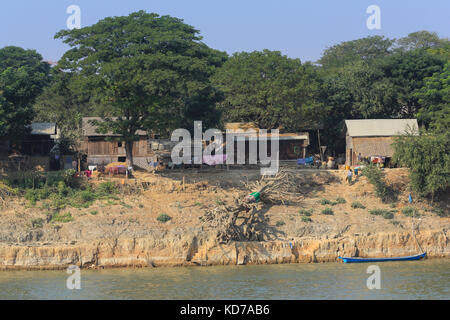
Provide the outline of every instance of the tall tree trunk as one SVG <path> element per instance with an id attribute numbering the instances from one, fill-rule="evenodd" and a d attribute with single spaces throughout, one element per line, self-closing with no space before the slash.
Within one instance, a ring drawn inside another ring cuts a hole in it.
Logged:
<path id="1" fill-rule="evenodd" d="M 126 153 L 127 165 L 133 167 L 133 141 L 126 141 L 125 144 Z"/>

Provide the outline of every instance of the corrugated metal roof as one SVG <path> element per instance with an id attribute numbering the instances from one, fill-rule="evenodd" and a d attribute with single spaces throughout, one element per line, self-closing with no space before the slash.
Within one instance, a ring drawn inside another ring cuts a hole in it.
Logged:
<path id="1" fill-rule="evenodd" d="M 82 131 L 84 136 L 121 136 L 118 134 L 113 134 L 109 132 L 105 134 L 96 132 L 96 126 L 90 123 L 90 121 L 95 120 L 99 121 L 100 122 L 104 120 L 100 117 L 83 117 L 82 120 Z M 146 136 L 147 134 L 148 133 L 142 130 L 138 130 L 136 133 L 137 135 Z M 117 117 L 111 117 L 112 121 L 113 120 L 117 119 Z"/>
<path id="2" fill-rule="evenodd" d="M 409 131 L 413 130 L 418 135 L 418 124 L 416 119 L 365 119 L 361 120 L 345 120 L 345 122 L 349 136 L 356 137 L 383 136 L 393 136 L 405 134 L 408 130 Z"/>
<path id="3" fill-rule="evenodd" d="M 34 135 L 53 135 L 57 133 L 56 130 L 56 124 L 54 123 L 40 123 L 36 122 L 31 124 L 31 134 Z"/>

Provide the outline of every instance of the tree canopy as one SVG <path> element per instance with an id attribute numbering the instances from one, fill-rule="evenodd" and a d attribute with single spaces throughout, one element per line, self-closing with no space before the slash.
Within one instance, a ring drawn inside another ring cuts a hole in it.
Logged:
<path id="1" fill-rule="evenodd" d="M 170 130 L 186 124 L 186 120 L 194 115 L 214 117 L 213 107 L 218 95 L 212 86 L 209 80 L 215 69 L 221 65 L 226 58 L 226 54 L 211 49 L 202 42 L 197 30 L 177 18 L 139 11 L 123 17 L 106 18 L 91 26 L 80 29 L 63 30 L 54 35 L 73 48 L 65 53 L 57 65 L 62 69 L 72 74 L 71 85 L 91 94 L 92 98 L 99 106 L 99 112 L 105 121 L 97 124 L 102 132 L 110 131 L 121 135 L 126 143 L 127 158 L 132 164 L 132 141 L 137 139 L 137 130 L 154 131 Z"/>
<path id="2" fill-rule="evenodd" d="M 291 59 L 277 51 L 264 50 L 260 51 L 235 53 L 216 73 L 213 78 L 213 82 L 224 95 L 224 100 L 218 104 L 223 116 L 223 121 L 247 121 L 254 122 L 261 128 L 281 128 L 285 130 L 296 130 L 318 120 L 320 116 L 325 114 L 325 108 L 316 96 L 320 91 L 320 81 L 315 67 L 309 64 L 301 64 L 300 59 Z"/>
<path id="3" fill-rule="evenodd" d="M 49 80 L 50 65 L 46 62 L 42 61 L 42 56 L 34 50 L 27 50 L 17 47 L 10 46 L 0 49 L 0 137 L 5 137 L 14 139 L 22 136 L 26 133 L 33 118 L 33 103 L 37 96 L 41 93 L 43 88 L 48 84 Z"/>

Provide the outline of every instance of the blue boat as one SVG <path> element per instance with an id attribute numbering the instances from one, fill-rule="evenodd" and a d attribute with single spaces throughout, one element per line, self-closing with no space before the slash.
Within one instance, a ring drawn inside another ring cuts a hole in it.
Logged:
<path id="1" fill-rule="evenodd" d="M 384 258 L 369 258 L 349 257 L 337 257 L 340 259 L 345 263 L 356 263 L 375 262 L 396 261 L 406 261 L 419 260 L 425 257 L 426 256 L 426 252 L 423 253 L 411 256 L 400 257 Z"/>

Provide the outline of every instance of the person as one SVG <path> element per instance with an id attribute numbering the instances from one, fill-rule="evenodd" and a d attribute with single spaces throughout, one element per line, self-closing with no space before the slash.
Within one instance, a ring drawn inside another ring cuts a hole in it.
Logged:
<path id="1" fill-rule="evenodd" d="M 347 180 L 350 185 L 352 181 L 352 176 L 353 174 L 352 169 L 349 169 L 347 173 Z"/>

